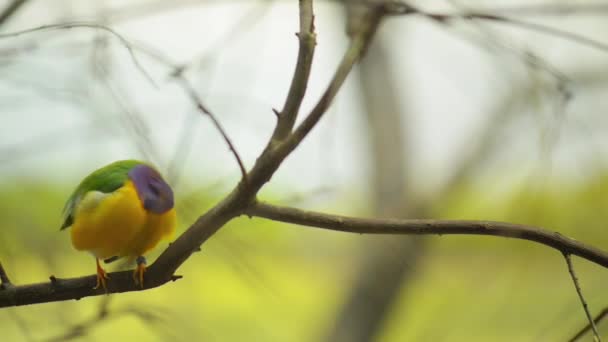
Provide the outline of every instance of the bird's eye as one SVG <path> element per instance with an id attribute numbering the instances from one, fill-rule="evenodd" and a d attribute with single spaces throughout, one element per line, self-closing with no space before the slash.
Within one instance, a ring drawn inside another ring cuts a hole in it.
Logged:
<path id="1" fill-rule="evenodd" d="M 154 195 L 159 196 L 160 194 L 160 188 L 158 183 L 153 181 L 149 185 L 150 189 Z"/>

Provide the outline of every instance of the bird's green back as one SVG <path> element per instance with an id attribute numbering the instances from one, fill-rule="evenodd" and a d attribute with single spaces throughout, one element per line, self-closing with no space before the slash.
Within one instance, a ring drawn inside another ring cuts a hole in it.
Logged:
<path id="1" fill-rule="evenodd" d="M 74 212 L 78 203 L 85 195 L 88 191 L 98 191 L 104 193 L 110 193 L 121 187 L 127 181 L 129 171 L 135 166 L 146 163 L 136 160 L 121 160 L 108 165 L 96 170 L 84 178 L 68 199 L 64 208 L 64 222 L 61 227 L 62 230 L 72 225 L 74 217 Z"/>

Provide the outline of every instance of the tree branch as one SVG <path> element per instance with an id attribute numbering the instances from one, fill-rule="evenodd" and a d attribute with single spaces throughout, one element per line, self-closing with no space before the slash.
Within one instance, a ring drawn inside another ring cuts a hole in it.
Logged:
<path id="1" fill-rule="evenodd" d="M 126 38 L 113 29 L 107 26 L 101 24 L 88 22 L 65 22 L 67 23 L 50 24 L 13 32 L 5 33 L 0 34 L 0 39 L 11 38 L 21 36 L 21 35 L 54 30 L 67 30 L 75 28 L 84 28 L 102 30 L 112 35 L 119 40 L 122 45 L 127 49 L 133 63 L 140 73 L 151 83 L 155 85 L 154 81 L 140 63 L 135 54 L 134 48 Z"/>
<path id="2" fill-rule="evenodd" d="M 331 104 L 335 96 L 353 67 L 358 60 L 363 56 L 368 45 L 376 31 L 382 18 L 387 14 L 382 4 L 376 4 L 374 8 L 367 13 L 367 17 L 358 28 L 358 31 L 352 35 L 349 46 L 341 62 L 328 87 L 319 101 L 309 114 L 286 141 L 285 146 L 289 151 L 293 150 L 308 134 L 321 118 Z"/>
<path id="3" fill-rule="evenodd" d="M 597 328 L 589 310 L 588 305 L 584 297 L 577 277 L 573 266 L 570 254 L 564 252 L 563 254 L 567 264 L 568 270 L 575 287 L 577 293 L 583 307 L 585 313 L 590 325 L 594 335 L 594 342 L 601 342 L 601 339 L 597 330 Z"/>
<path id="4" fill-rule="evenodd" d="M 564 16 L 577 14 L 598 15 L 604 15 L 608 10 L 608 4 L 604 3 L 588 4 L 575 4 L 546 3 L 542 4 L 523 5 L 514 7 L 493 7 L 490 12 L 502 15 L 533 16 Z"/>
<path id="5" fill-rule="evenodd" d="M 291 132 L 300 109 L 301 104 L 305 95 L 310 74 L 316 43 L 316 36 L 314 30 L 314 18 L 312 8 L 312 0 L 300 0 L 299 4 L 300 8 L 300 30 L 297 34 L 300 45 L 293 78 L 285 103 L 282 110 L 276 113 L 278 116 L 278 123 L 273 134 L 273 139 L 279 141 L 285 139 Z"/>
<path id="6" fill-rule="evenodd" d="M 13 0 L 0 14 L 0 25 L 4 24 L 7 20 L 11 18 L 27 1 L 28 0 Z"/>
<path id="7" fill-rule="evenodd" d="M 542 244 L 564 253 L 575 255 L 602 266 L 608 267 L 608 253 L 565 236 L 557 232 L 550 231 L 537 227 L 504 222 L 473 220 L 444 220 L 422 219 L 377 219 L 359 218 L 327 214 L 268 204 L 258 202 L 251 205 L 244 213 L 250 216 L 255 216 L 283 222 L 324 229 L 363 234 L 393 234 L 416 235 L 486 235 L 527 240 Z"/>
<path id="8" fill-rule="evenodd" d="M 589 323 L 583 328 L 575 335 L 570 339 L 567 341 L 571 342 L 574 342 L 578 340 L 589 331 L 592 329 L 592 324 Z M 594 324 L 596 325 L 607 316 L 608 316 L 608 307 L 605 307 L 593 320 Z"/>
<path id="9" fill-rule="evenodd" d="M 396 11 L 390 14 L 399 15 L 410 15 L 414 14 L 423 16 L 433 20 L 439 23 L 445 23 L 456 19 L 469 20 L 481 20 L 504 24 L 513 26 L 555 36 L 567 40 L 597 49 L 608 53 L 608 44 L 588 38 L 584 36 L 552 27 L 535 23 L 520 20 L 505 16 L 499 15 L 500 10 L 494 11 L 490 9 L 482 11 L 467 11 L 460 13 L 433 13 L 424 11 L 407 3 L 400 3 L 403 9 Z M 560 14 L 558 11 L 552 14 Z"/>
<path id="10" fill-rule="evenodd" d="M 231 140 L 225 131 L 223 127 L 212 112 L 204 106 L 200 98 L 192 86 L 189 81 L 180 73 L 173 75 L 178 79 L 179 83 L 190 98 L 195 104 L 198 110 L 209 117 L 213 124 L 220 133 L 227 144 L 232 154 L 233 154 L 241 172 L 242 179 L 246 181 L 247 179 L 247 172 L 245 167 L 240 156 Z"/>
<path id="11" fill-rule="evenodd" d="M 254 202 L 257 192 L 268 182 L 284 160 L 299 144 L 306 135 L 316 124 L 326 110 L 354 64 L 361 57 L 385 11 L 379 10 L 368 27 L 374 29 L 365 31 L 353 39 L 333 78 L 322 97 L 302 125 L 283 141 L 277 144 L 271 137 L 266 147 L 247 176 L 247 182 L 242 178 L 233 191 L 215 206 L 200 217 L 162 253 L 153 264 L 148 267 L 143 287 L 136 286 L 132 279 L 132 271 L 114 272 L 109 274 L 110 280 L 107 285 L 107 293 L 138 291 L 160 286 L 172 280 L 180 279 L 174 273 L 180 265 L 199 249 L 202 244 L 230 220 L 241 215 Z M 104 294 L 103 289 L 94 290 L 96 275 L 66 279 L 51 278 L 51 282 L 17 286 L 13 287 L 11 291 L 0 291 L 0 307 L 15 306 L 82 298 Z M 307 16 L 300 17 L 307 20 Z"/>

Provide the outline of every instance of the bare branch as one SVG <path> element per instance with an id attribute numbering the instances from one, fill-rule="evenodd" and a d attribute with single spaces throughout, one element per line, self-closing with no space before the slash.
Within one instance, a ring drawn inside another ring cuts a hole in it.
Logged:
<path id="1" fill-rule="evenodd" d="M 231 194 L 201 217 L 183 234 L 166 249 L 156 261 L 148 268 L 143 289 L 156 287 L 178 278 L 173 274 L 177 268 L 211 236 L 229 220 L 239 215 L 241 210 L 252 200 L 261 187 L 278 167 L 283 159 L 268 156 L 257 161 L 258 170 L 253 174 L 258 183 L 254 184 L 242 182 Z M 93 289 L 97 280 L 95 275 L 85 277 L 66 279 L 59 279 L 53 276 L 49 282 L 12 287 L 10 291 L 0 291 L 0 307 L 23 305 L 72 299 L 77 299 L 104 294 L 104 291 Z M 126 292 L 140 290 L 133 282 L 131 271 L 110 273 L 111 280 L 108 285 L 108 293 Z M 32 32 L 28 30 L 21 33 Z M 248 184 L 247 188 L 242 184 Z"/>
<path id="2" fill-rule="evenodd" d="M 151 58 L 156 62 L 169 69 L 169 73 L 172 78 L 177 81 L 182 88 L 201 113 L 207 115 L 211 120 L 215 127 L 227 144 L 230 150 L 233 154 L 241 172 L 243 180 L 247 178 L 247 174 L 246 169 L 239 154 L 234 145 L 221 124 L 214 114 L 206 107 L 184 74 L 189 67 L 193 66 L 190 64 L 179 64 L 161 52 L 142 43 L 130 43 L 131 47 L 141 53 Z M 171 181 L 178 181 L 175 162 L 181 158 L 177 157 L 169 164 L 168 176 Z M 184 148 L 187 143 L 183 138 L 178 145 Z M 180 150 L 180 156 L 185 155 Z"/>
<path id="3" fill-rule="evenodd" d="M 16 37 L 25 34 L 49 30 L 55 30 L 77 28 L 90 28 L 103 30 L 115 36 L 127 49 L 135 65 L 150 82 L 155 85 L 155 83 L 139 62 L 134 51 L 136 50 L 145 54 L 153 58 L 158 62 L 172 69 L 174 77 L 179 80 L 181 85 L 200 111 L 209 117 L 224 139 L 237 160 L 240 170 L 244 179 L 246 179 L 246 170 L 240 157 L 234 146 L 216 117 L 205 107 L 197 94 L 187 80 L 182 74 L 184 69 L 168 59 L 167 57 L 140 44 L 136 45 L 131 44 L 126 38 L 111 28 L 97 23 L 77 22 L 64 23 L 48 25 L 4 34 L 0 34 L 0 39 L 5 38 Z"/>
<path id="4" fill-rule="evenodd" d="M 294 131 L 292 135 L 288 137 L 284 144 L 287 151 L 293 151 L 308 134 L 321 118 L 330 106 L 338 91 L 346 79 L 352 68 L 356 63 L 364 54 L 366 49 L 374 35 L 382 19 L 387 14 L 382 4 L 376 4 L 374 8 L 367 13 L 367 17 L 358 28 L 358 31 L 352 34 L 349 46 L 342 59 L 328 87 L 316 105 L 304 120 Z"/>
<path id="5" fill-rule="evenodd" d="M 574 342 L 578 340 L 588 332 L 592 329 L 592 324 L 588 323 L 585 327 L 580 330 L 577 334 L 567 341 L 571 342 Z M 605 307 L 593 320 L 594 324 L 596 325 L 607 316 L 608 316 L 608 307 Z"/>
<path id="6" fill-rule="evenodd" d="M 279 119 L 274 131 L 273 136 L 273 140 L 283 140 L 290 134 L 298 114 L 302 102 L 305 95 L 312 64 L 316 42 L 316 36 L 314 30 L 314 18 L 312 8 L 312 0 L 300 0 L 299 4 L 300 8 L 300 30 L 297 35 L 300 42 L 297 60 L 293 77 L 286 101 L 281 112 L 275 112 Z"/>
<path id="7" fill-rule="evenodd" d="M 575 288 L 584 310 L 587 318 L 592 329 L 594 336 L 594 342 L 601 342 L 601 339 L 597 330 L 597 328 L 589 310 L 588 305 L 584 297 L 577 277 L 572 263 L 571 256 L 569 253 L 564 252 L 563 254 L 566 261 L 569 273 L 574 284 Z"/>
<path id="8" fill-rule="evenodd" d="M 557 232 L 550 231 L 537 227 L 504 222 L 473 220 L 444 220 L 422 219 L 377 219 L 359 218 L 327 214 L 262 203 L 254 203 L 244 212 L 250 216 L 255 216 L 283 222 L 318 228 L 363 234 L 393 234 L 416 235 L 487 235 L 528 240 L 542 244 L 564 253 L 576 255 L 604 267 L 608 267 L 608 253 L 565 236 Z"/>
<path id="9" fill-rule="evenodd" d="M 96 275 L 93 275 L 76 278 L 62 279 L 51 276 L 49 282 L 25 285 L 13 286 L 0 292 L 0 307 L 16 306 L 73 299 L 78 300 L 84 297 L 103 295 L 107 293 L 101 289 L 94 289 L 96 282 Z M 141 290 L 141 288 L 134 283 L 131 270 L 119 272 L 114 272 L 110 274 L 112 281 L 108 283 L 108 292 L 128 292 Z M 166 279 L 160 277 L 165 275 L 154 268 L 154 272 L 146 272 L 146 281 L 144 289 L 157 287 L 169 281 L 180 279 L 178 276 L 170 276 Z M 153 268 L 154 264 L 149 268 Z"/>
<path id="10" fill-rule="evenodd" d="M 554 4 L 546 3 L 542 4 L 525 5 L 514 7 L 493 7 L 492 9 L 484 10 L 484 12 L 491 12 L 496 14 L 512 16 L 514 15 L 521 16 L 554 16 L 579 15 L 583 14 L 590 15 L 605 15 L 608 11 L 608 4 L 604 3 L 588 4 L 578 4 L 574 5 L 570 4 Z"/>
<path id="11" fill-rule="evenodd" d="M 23 30 L 0 34 L 0 39 L 11 38 L 32 33 L 56 30 L 68 30 L 74 28 L 85 28 L 101 30 L 109 33 L 118 39 L 127 50 L 134 64 L 139 71 L 151 84 L 156 85 L 154 81 L 140 63 L 134 52 L 134 48 L 128 40 L 123 36 L 110 27 L 101 24 L 88 22 L 67 22 L 65 23 L 51 24 Z"/>
<path id="12" fill-rule="evenodd" d="M 12 2 L 8 4 L 4 10 L 0 13 L 0 25 L 4 24 L 7 20 L 14 16 L 14 14 L 28 1 L 26 0 L 13 0 Z"/>
<path id="13" fill-rule="evenodd" d="M 240 169 L 242 176 L 242 178 L 246 183 L 247 179 L 247 172 L 245 167 L 234 145 L 222 126 L 215 116 L 210 110 L 205 107 L 200 98 L 192 86 L 186 78 L 180 74 L 175 75 L 179 83 L 186 92 L 191 99 L 195 104 L 198 110 L 209 117 L 216 128 L 220 133 L 227 144 L 231 152 L 234 156 Z"/>
<path id="14" fill-rule="evenodd" d="M 323 113 L 329 106 L 353 65 L 362 55 L 385 11 L 379 9 L 366 29 L 354 37 L 352 42 L 326 91 L 302 125 L 284 141 L 277 145 L 271 138 L 266 147 L 247 176 L 247 182 L 243 178 L 232 192 L 215 206 L 200 217 L 161 254 L 153 264 L 148 267 L 143 290 L 159 286 L 179 278 L 173 274 L 178 267 L 197 251 L 204 242 L 229 221 L 243 213 L 255 199 L 257 192 L 268 182 L 284 160 L 302 140 L 320 119 Z M 74 299 L 104 294 L 104 290 L 94 290 L 96 275 L 67 279 L 50 278 L 52 282 L 17 286 L 11 291 L 0 291 L 0 307 L 14 306 Z M 112 281 L 108 282 L 108 293 L 138 291 L 143 289 L 134 285 L 131 271 L 109 273 Z M 176 77 L 181 70 L 175 69 Z"/>
<path id="15" fill-rule="evenodd" d="M 423 11 L 410 5 L 403 4 L 408 10 L 401 13 L 392 13 L 395 14 L 408 15 L 415 14 L 423 16 L 443 24 L 444 23 L 458 19 L 467 20 L 482 20 L 505 24 L 555 36 L 567 40 L 597 49 L 608 53 L 608 43 L 600 42 L 577 34 L 552 27 L 520 20 L 509 17 L 499 15 L 493 10 L 489 9 L 482 12 L 476 11 L 468 11 L 460 13 L 451 13 L 447 14 L 441 13 L 432 13 Z"/>
<path id="16" fill-rule="evenodd" d="M 228 135 L 220 123 L 210 110 L 205 106 L 196 92 L 188 80 L 180 74 L 176 76 L 179 83 L 186 92 L 190 98 L 195 104 L 197 109 L 201 111 L 201 113 L 207 115 L 215 127 L 220 133 L 228 145 L 228 147 L 234 156 L 241 172 L 244 181 L 247 182 L 247 171 L 239 154 L 233 144 Z"/>
<path id="17" fill-rule="evenodd" d="M 604 52 L 608 52 L 608 44 L 591 39 L 584 36 L 548 26 L 505 17 L 493 16 L 489 16 L 485 17 L 481 17 L 478 19 L 494 21 L 498 23 L 503 23 L 529 29 L 537 32 L 555 36 L 567 40 L 587 46 L 600 50 Z"/>

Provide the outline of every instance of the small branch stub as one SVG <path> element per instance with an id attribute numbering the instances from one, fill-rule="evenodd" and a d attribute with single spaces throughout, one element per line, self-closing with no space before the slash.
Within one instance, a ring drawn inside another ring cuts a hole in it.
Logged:
<path id="1" fill-rule="evenodd" d="M 1 262 L 0 263 L 0 290 L 6 289 L 12 285 L 7 273 L 3 266 Z"/>
<path id="2" fill-rule="evenodd" d="M 279 118 L 280 120 L 281 115 L 280 111 L 275 108 L 272 108 L 272 110 L 275 115 L 278 121 Z"/>

